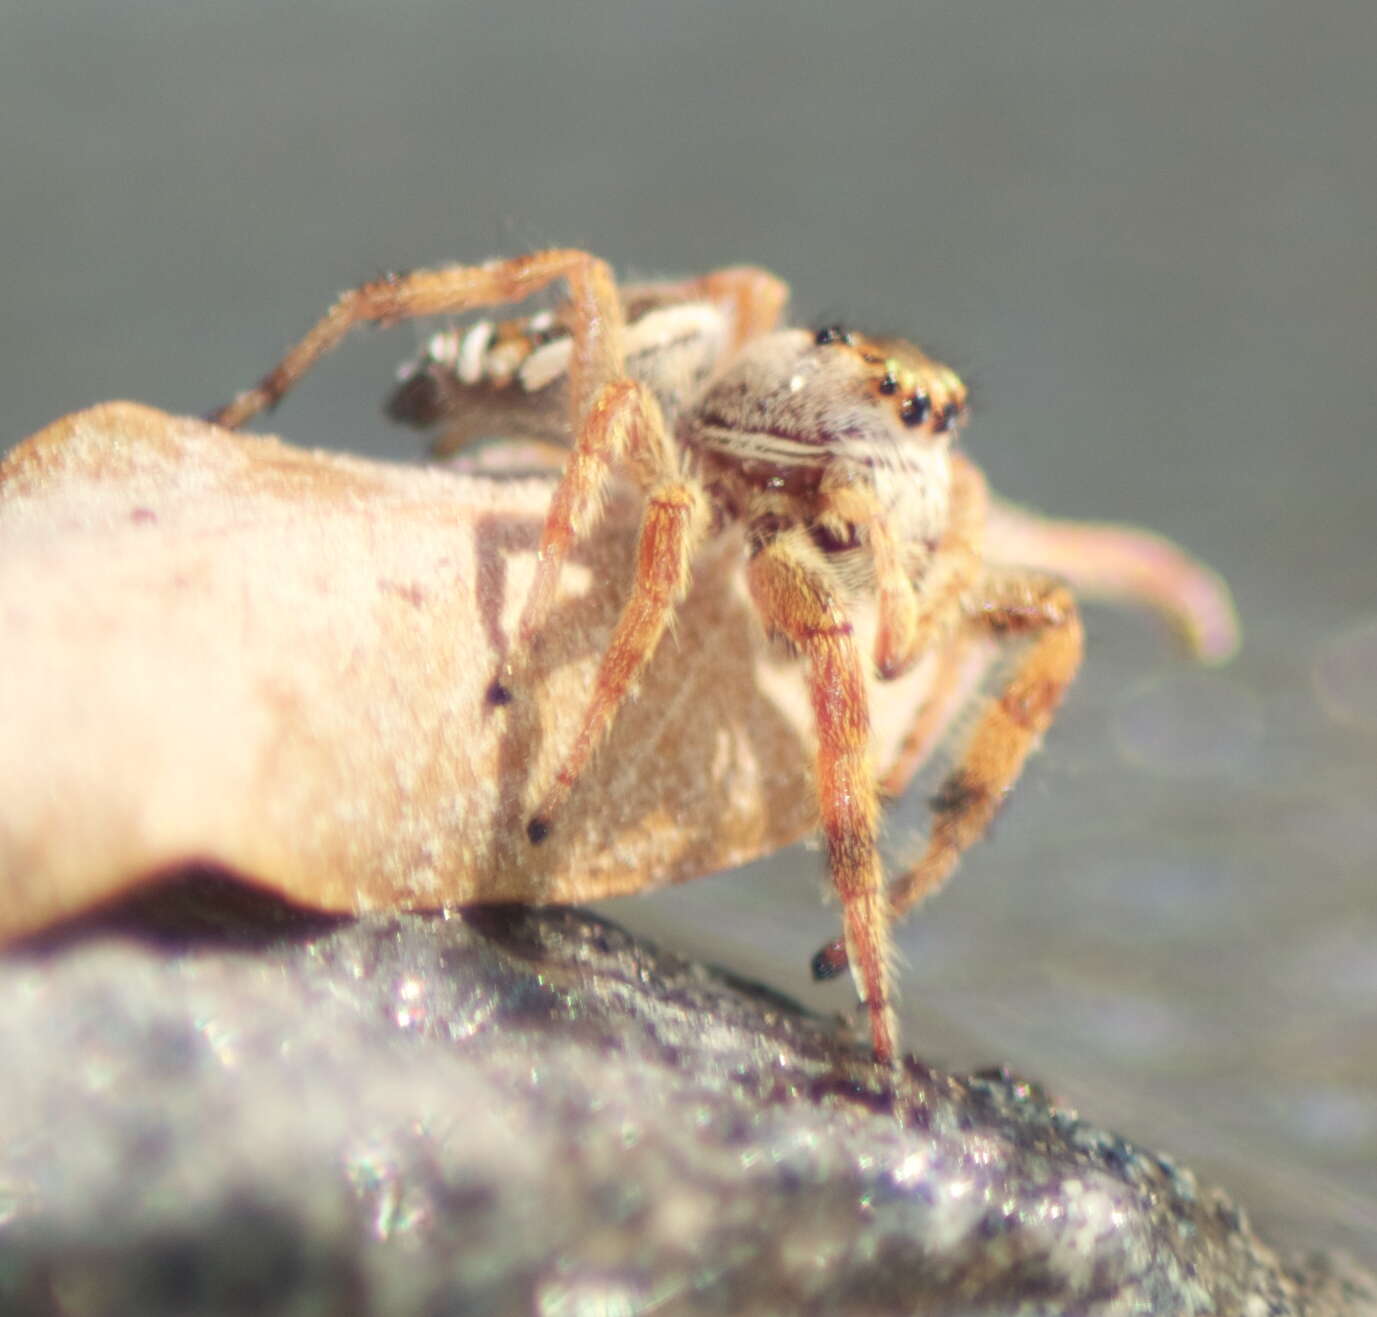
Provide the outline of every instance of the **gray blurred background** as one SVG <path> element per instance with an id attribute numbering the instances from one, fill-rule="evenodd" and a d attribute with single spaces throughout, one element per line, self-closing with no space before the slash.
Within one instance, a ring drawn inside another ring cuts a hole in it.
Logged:
<path id="1" fill-rule="evenodd" d="M 1248 637 L 1243 655 L 1222 673 L 1192 671 L 1156 627 L 1138 617 L 1091 612 L 1088 665 L 1067 709 L 997 827 L 948 891 L 901 932 L 905 1037 L 936 1064 L 1012 1063 L 1103 1123 L 1172 1152 L 1235 1192 L 1278 1242 L 1337 1244 L 1377 1263 L 1377 628 L 1373 354 L 1377 5 L 1211 0 L 791 4 L 599 0 L 560 6 L 507 2 L 33 4 L 0 6 L 0 391 L 6 444 L 66 411 L 117 395 L 199 414 L 247 384 L 345 287 L 382 270 L 559 244 L 587 245 L 630 273 L 687 272 L 740 260 L 767 264 L 793 281 L 796 314 L 911 335 L 958 366 L 974 384 L 976 414 L 963 439 L 1002 492 L 1051 512 L 1138 521 L 1172 534 L 1234 582 Z M 835 928 L 816 853 L 801 849 L 745 871 L 612 905 L 614 918 L 835 1011 L 847 1008 L 848 989 L 809 984 L 807 957 Z M 418 330 L 360 338 L 323 367 L 271 422 L 293 440 L 415 459 L 416 437 L 388 432 L 377 405 Z M 900 846 L 922 826 L 921 784 L 890 826 Z"/>

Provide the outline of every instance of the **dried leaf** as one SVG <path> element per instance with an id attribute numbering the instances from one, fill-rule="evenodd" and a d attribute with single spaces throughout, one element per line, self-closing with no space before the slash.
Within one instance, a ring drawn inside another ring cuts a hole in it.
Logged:
<path id="1" fill-rule="evenodd" d="M 729 533 L 704 550 L 677 626 L 543 847 L 528 844 L 523 824 L 573 734 L 629 577 L 637 502 L 621 497 L 565 573 L 562 597 L 527 682 L 509 706 L 493 707 L 486 691 L 509 652 L 552 482 L 545 478 L 502 482 L 299 449 L 123 402 L 67 416 L 16 448 L 0 465 L 0 800 L 0 938 L 29 933 L 166 873 L 201 864 L 224 869 L 306 905 L 336 912 L 501 901 L 568 903 L 690 878 L 782 848 L 813 828 L 812 733 L 798 666 L 767 646 L 743 590 L 741 541 Z M 922 667 L 908 679 L 873 688 L 876 762 L 889 762 L 931 679 Z"/>

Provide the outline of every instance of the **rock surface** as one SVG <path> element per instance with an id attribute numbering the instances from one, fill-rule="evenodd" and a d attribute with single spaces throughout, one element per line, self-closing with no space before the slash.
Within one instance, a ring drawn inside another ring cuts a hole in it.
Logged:
<path id="1" fill-rule="evenodd" d="M 497 907 L 453 917 L 401 915 L 338 923 L 236 895 L 242 917 L 226 926 L 226 889 L 209 880 L 152 897 L 137 914 L 60 931 L 0 961 L 0 1311 L 6 1314 L 401 1313 L 1356 1313 L 1377 1311 L 1374 1281 L 1324 1258 L 1286 1264 L 1253 1234 L 1238 1207 L 1168 1160 L 1103 1132 L 1009 1074 L 947 1077 L 912 1059 L 892 1075 L 871 1064 L 862 1045 L 785 1001 L 648 946 L 581 912 Z M 209 922 L 189 935 L 189 912 Z"/>

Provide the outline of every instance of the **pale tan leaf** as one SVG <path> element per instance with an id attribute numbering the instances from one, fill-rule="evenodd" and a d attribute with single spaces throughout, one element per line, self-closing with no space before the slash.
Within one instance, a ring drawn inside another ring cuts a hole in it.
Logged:
<path id="1" fill-rule="evenodd" d="M 734 532 L 712 543 L 697 564 L 694 589 L 633 702 L 540 848 L 526 841 L 525 819 L 570 741 L 628 579 L 637 503 L 614 499 L 606 524 L 576 553 L 532 676 L 508 707 L 492 708 L 485 695 L 507 652 L 530 575 L 550 480 L 503 482 L 309 451 L 122 402 L 67 416 L 12 451 L 0 468 L 0 937 L 30 933 L 167 872 L 208 863 L 315 908 L 342 911 L 516 900 L 538 903 L 585 900 L 713 872 L 796 841 L 813 827 L 812 735 L 797 665 L 768 649 L 741 585 L 742 544 Z M 876 761 L 887 764 L 927 686 L 923 668 L 906 680 L 873 689 Z"/>

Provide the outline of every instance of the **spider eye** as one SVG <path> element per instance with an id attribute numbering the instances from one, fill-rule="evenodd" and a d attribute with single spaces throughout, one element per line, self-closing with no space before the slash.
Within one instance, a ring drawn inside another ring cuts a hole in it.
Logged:
<path id="1" fill-rule="evenodd" d="M 852 336 L 842 325 L 836 324 L 820 328 L 815 335 L 815 342 L 819 347 L 835 343 L 845 343 L 849 344 L 854 341 Z"/>
<path id="2" fill-rule="evenodd" d="M 916 426 L 922 424 L 929 414 L 931 405 L 928 396 L 922 393 L 917 393 L 904 399 L 900 406 L 900 417 L 907 426 Z"/>

